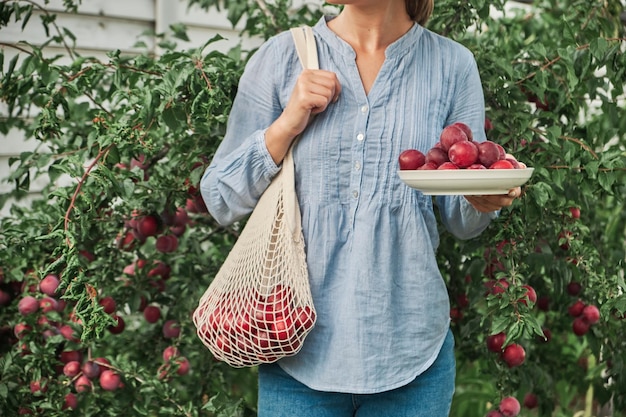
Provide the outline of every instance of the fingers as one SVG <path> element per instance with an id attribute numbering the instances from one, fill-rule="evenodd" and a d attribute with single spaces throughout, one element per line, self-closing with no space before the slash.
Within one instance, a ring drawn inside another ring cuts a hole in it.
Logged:
<path id="1" fill-rule="evenodd" d="M 310 83 L 312 94 L 318 94 L 329 100 L 329 102 L 335 102 L 338 100 L 341 90 L 341 86 L 335 73 L 333 72 L 321 70 L 306 70 L 301 74 L 302 82 L 305 83 Z"/>
<path id="2" fill-rule="evenodd" d="M 521 187 L 517 187 L 510 190 L 508 194 L 498 195 L 467 196 L 464 196 L 470 204 L 477 210 L 484 213 L 493 212 L 512 205 L 513 201 L 521 196 Z"/>
<path id="3" fill-rule="evenodd" d="M 310 120 L 311 115 L 319 114 L 325 110 L 330 103 L 337 101 L 341 91 L 341 87 L 335 73 L 322 70 L 303 70 L 297 81 L 288 103 L 280 117 L 280 124 L 288 136 L 294 137 L 302 132 Z"/>
<path id="4" fill-rule="evenodd" d="M 338 100 L 341 89 L 339 82 L 335 73 L 322 70 L 304 70 L 299 77 L 292 98 L 298 106 L 311 112 L 311 113 L 316 114 L 323 112 L 329 104 Z"/>
<path id="5" fill-rule="evenodd" d="M 478 211 L 483 213 L 487 213 L 499 210 L 506 206 L 509 206 L 511 203 L 504 201 L 502 202 L 493 200 L 492 196 L 465 196 L 468 202 Z"/>
<path id="6" fill-rule="evenodd" d="M 516 188 L 509 190 L 508 196 L 512 198 L 516 198 L 521 196 L 521 187 L 516 187 Z"/>

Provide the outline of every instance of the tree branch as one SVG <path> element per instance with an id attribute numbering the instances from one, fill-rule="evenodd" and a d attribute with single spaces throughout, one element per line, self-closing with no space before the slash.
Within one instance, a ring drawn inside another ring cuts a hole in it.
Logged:
<path id="1" fill-rule="evenodd" d="M 59 37 L 64 48 L 67 52 L 71 59 L 73 60 L 75 59 L 75 55 L 70 47 L 65 40 L 65 37 L 55 21 L 51 19 L 50 23 L 51 22 Z M 53 15 L 48 10 L 36 2 L 32 0 L 15 0 L 19 2 L 24 2 L 32 5 L 49 17 Z"/>
<path id="2" fill-rule="evenodd" d="M 103 149 L 100 149 L 98 153 L 94 159 L 91 163 L 86 169 L 78 183 L 70 201 L 70 203 L 64 217 L 64 230 L 67 236 L 69 226 L 71 219 L 71 211 L 75 208 L 75 204 L 79 194 L 80 194 L 83 185 L 93 169 L 97 164 L 109 151 L 113 145 L 112 144 Z M 68 237 L 66 237 L 66 243 L 70 248 L 72 245 Z"/>

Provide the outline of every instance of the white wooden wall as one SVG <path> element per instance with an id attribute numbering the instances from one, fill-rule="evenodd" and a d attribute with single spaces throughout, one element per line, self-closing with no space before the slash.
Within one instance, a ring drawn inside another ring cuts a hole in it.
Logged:
<path id="1" fill-rule="evenodd" d="M 118 49 L 125 54 L 133 54 L 145 50 L 134 46 L 138 40 L 143 41 L 152 52 L 159 53 L 155 38 L 145 33 L 170 33 L 169 26 L 175 23 L 182 23 L 186 25 L 190 43 L 175 39 L 180 49 L 199 46 L 218 33 L 227 39 L 211 44 L 223 52 L 241 43 L 245 49 L 258 45 L 259 39 L 239 39 L 239 28 L 232 28 L 224 13 L 214 9 L 208 12 L 195 8 L 188 9 L 186 0 L 83 0 L 78 9 L 78 14 L 65 13 L 61 0 L 51 0 L 47 8 L 57 13 L 57 25 L 68 29 L 75 35 L 77 51 L 83 56 L 93 56 L 106 60 L 106 52 Z M 9 190 L 13 185 L 4 181 L 10 174 L 9 158 L 34 149 L 38 142 L 31 140 L 26 141 L 19 131 L 11 131 L 7 136 L 0 134 L 0 193 Z M 34 14 L 23 31 L 18 23 L 0 29 L 0 42 L 14 44 L 24 41 L 37 45 L 47 39 L 38 15 Z M 3 47 L 5 68 L 18 51 L 12 47 Z M 53 56 L 65 52 L 60 46 L 51 46 L 44 51 L 47 56 Z M 42 178 L 31 184 L 33 197 L 43 186 L 47 178 Z M 6 107 L 0 102 L 0 124 L 2 115 L 6 113 Z M 0 212 L 0 217 L 8 214 L 8 204 Z M 31 199 L 25 199 L 18 204 L 27 204 Z"/>
<path id="2" fill-rule="evenodd" d="M 76 37 L 77 51 L 82 55 L 93 56 L 106 60 L 106 52 L 118 49 L 127 54 L 137 53 L 143 50 L 134 46 L 139 39 L 144 42 L 152 52 L 159 53 L 155 38 L 144 33 L 169 33 L 168 27 L 174 23 L 182 23 L 186 25 L 190 42 L 176 41 L 181 49 L 198 46 L 219 33 L 225 40 L 212 44 L 216 48 L 225 51 L 241 42 L 245 50 L 261 43 L 258 39 L 239 39 L 239 28 L 232 29 L 224 13 L 214 9 L 207 13 L 197 8 L 187 9 L 187 0 L 82 0 L 78 14 L 68 14 L 63 11 L 62 0 L 51 0 L 46 8 L 57 13 L 57 26 L 68 28 Z M 5 135 L 0 134 L 0 194 L 13 186 L 3 181 L 10 173 L 9 158 L 33 149 L 37 145 L 36 141 L 26 141 L 17 130 Z M 24 30 L 16 23 L 0 29 L 0 43 L 15 43 L 26 41 L 35 44 L 41 43 L 46 37 L 37 15 L 34 15 Z M 16 53 L 15 48 L 3 47 L 5 68 Z M 49 56 L 65 53 L 63 49 L 57 46 L 47 48 L 45 53 Z M 47 179 L 43 178 L 31 185 L 33 194 L 40 190 Z M 510 2 L 510 8 L 529 7 L 524 2 Z M 7 109 L 0 102 L 0 124 Z M 294 6 L 298 7 L 308 0 L 294 0 Z M 6 205 L 0 212 L 0 218 L 9 212 Z M 27 199 L 20 204 L 29 204 Z"/>

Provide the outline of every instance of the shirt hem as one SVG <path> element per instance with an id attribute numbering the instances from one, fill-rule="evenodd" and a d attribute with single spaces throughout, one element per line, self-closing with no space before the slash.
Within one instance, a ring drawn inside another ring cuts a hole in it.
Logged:
<path id="1" fill-rule="evenodd" d="M 446 329 L 442 334 L 436 348 L 430 358 L 414 373 L 409 377 L 397 382 L 387 385 L 379 387 L 366 389 L 364 388 L 349 389 L 343 386 L 321 385 L 309 382 L 294 375 L 293 371 L 279 361 L 277 363 L 281 368 L 285 372 L 290 376 L 299 382 L 314 390 L 324 392 L 331 392 L 353 394 L 361 395 L 362 394 L 375 394 L 384 392 L 399 388 L 408 384 L 430 368 L 438 357 L 448 334 L 451 330 L 449 320 Z"/>

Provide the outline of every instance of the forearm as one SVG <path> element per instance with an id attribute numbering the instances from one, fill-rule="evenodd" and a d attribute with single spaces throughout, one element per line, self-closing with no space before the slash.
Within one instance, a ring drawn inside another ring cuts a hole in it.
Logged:
<path id="1" fill-rule="evenodd" d="M 486 213 L 481 212 L 476 209 L 462 196 L 446 196 L 444 197 L 438 197 L 437 201 L 444 227 L 455 236 L 460 239 L 470 239 L 477 236 L 485 230 L 493 219 L 498 218 L 499 212 L 495 211 Z"/>
<path id="2" fill-rule="evenodd" d="M 280 165 L 288 151 L 290 146 L 297 134 L 288 128 L 280 117 L 276 121 L 269 126 L 265 133 L 265 143 L 268 153 L 276 165 Z"/>

